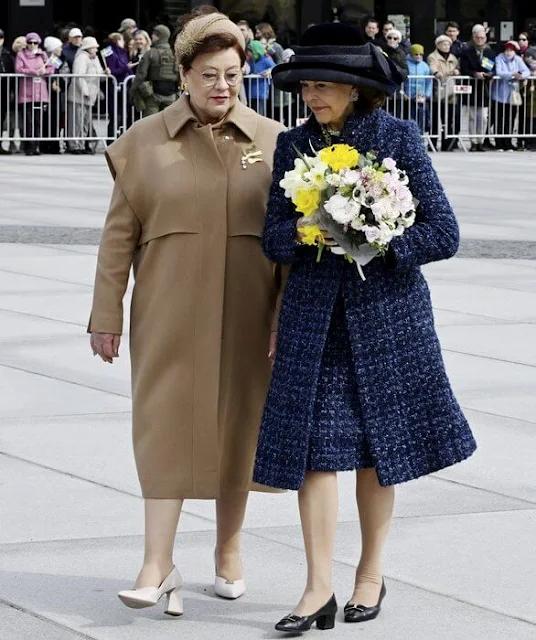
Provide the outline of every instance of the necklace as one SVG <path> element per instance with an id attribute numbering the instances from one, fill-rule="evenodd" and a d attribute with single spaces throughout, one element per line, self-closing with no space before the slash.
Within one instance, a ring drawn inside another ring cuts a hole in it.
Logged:
<path id="1" fill-rule="evenodd" d="M 342 131 L 338 131 L 327 125 L 321 125 L 321 130 L 322 136 L 327 146 L 332 146 L 333 142 L 332 137 L 340 137 Z"/>

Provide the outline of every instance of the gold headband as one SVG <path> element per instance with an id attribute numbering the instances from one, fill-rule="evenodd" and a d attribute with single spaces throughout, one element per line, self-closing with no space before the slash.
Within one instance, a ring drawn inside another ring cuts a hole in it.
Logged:
<path id="1" fill-rule="evenodd" d="M 242 32 L 237 25 L 230 20 L 226 15 L 219 13 L 215 13 L 195 18 L 186 24 L 184 28 L 177 38 L 175 45 L 175 52 L 176 58 L 179 64 L 192 55 L 198 45 L 199 46 L 207 36 L 219 33 L 224 33 L 232 35 L 237 39 L 240 46 L 245 50 L 245 40 Z"/>

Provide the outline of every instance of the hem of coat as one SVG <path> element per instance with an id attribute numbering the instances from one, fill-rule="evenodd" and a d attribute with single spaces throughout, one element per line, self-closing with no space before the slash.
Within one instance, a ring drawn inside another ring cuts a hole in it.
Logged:
<path id="1" fill-rule="evenodd" d="M 443 456 L 441 460 L 437 460 L 421 467 L 418 469 L 406 466 L 402 473 L 391 474 L 388 469 L 384 470 L 384 467 L 392 468 L 392 464 L 386 465 L 382 465 L 381 460 L 377 462 L 376 469 L 380 486 L 387 486 L 405 483 L 442 470 L 463 462 L 473 455 L 477 448 L 476 442 L 474 440 L 465 446 L 454 452 L 451 456 L 447 457 Z"/>
<path id="2" fill-rule="evenodd" d="M 383 465 L 379 460 L 375 467 L 358 467 L 354 465 L 344 468 L 338 468 L 336 471 L 340 472 L 364 469 L 369 468 L 375 468 L 377 473 L 380 486 L 387 486 L 405 483 L 441 470 L 462 462 L 469 458 L 478 449 L 474 439 L 471 443 L 457 451 L 450 456 L 443 458 L 418 469 L 408 467 L 407 462 L 403 463 L 405 470 L 403 473 L 391 474 L 382 470 L 382 466 L 392 468 L 393 464 Z M 279 476 L 274 477 L 269 474 L 263 474 L 261 470 L 257 470 L 254 476 L 254 481 L 272 488 L 286 490 L 298 491 L 303 483 L 304 477 L 298 479 L 294 478 L 292 480 L 283 478 Z M 314 469 L 317 471 L 335 471 L 334 469 Z"/>
<path id="3" fill-rule="evenodd" d="M 187 499 L 204 500 L 215 500 L 219 498 L 222 491 L 241 493 L 247 492 L 270 493 L 283 493 L 285 490 L 281 488 L 267 486 L 253 481 L 250 485 L 245 488 L 240 487 L 238 488 L 234 487 L 230 488 L 226 487 L 221 487 L 219 492 L 203 492 L 187 491 L 179 492 L 157 491 L 142 491 L 142 499 L 166 499 L 183 500 Z"/>

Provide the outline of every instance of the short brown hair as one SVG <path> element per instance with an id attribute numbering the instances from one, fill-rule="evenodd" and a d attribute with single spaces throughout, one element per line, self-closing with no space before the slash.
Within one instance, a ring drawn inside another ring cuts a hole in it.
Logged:
<path id="1" fill-rule="evenodd" d="M 383 91 L 368 87 L 358 86 L 359 99 L 356 105 L 356 111 L 362 114 L 369 114 L 380 108 L 382 108 L 386 102 L 387 96 Z"/>
<path id="2" fill-rule="evenodd" d="M 256 30 L 260 32 L 262 36 L 268 40 L 275 39 L 276 35 L 274 29 L 269 23 L 263 22 L 256 25 Z"/>
<path id="3" fill-rule="evenodd" d="M 229 33 L 222 32 L 209 35 L 204 38 L 195 48 L 191 54 L 181 59 L 177 55 L 177 62 L 186 70 L 190 69 L 195 59 L 201 55 L 223 51 L 229 49 L 233 49 L 238 53 L 242 67 L 246 61 L 246 55 L 235 36 Z"/>

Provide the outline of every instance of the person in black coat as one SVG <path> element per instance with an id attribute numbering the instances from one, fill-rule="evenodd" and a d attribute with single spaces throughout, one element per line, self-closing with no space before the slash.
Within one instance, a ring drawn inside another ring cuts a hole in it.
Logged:
<path id="1" fill-rule="evenodd" d="M 460 25 L 456 22 L 452 21 L 448 22 L 445 31 L 445 35 L 451 39 L 452 43 L 450 53 L 456 57 L 460 58 L 463 51 L 467 48 L 467 44 L 459 39 L 460 31 Z"/>
<path id="2" fill-rule="evenodd" d="M 362 536 L 362 551 L 345 617 L 346 622 L 363 622 L 377 617 L 386 592 L 380 558 L 390 526 L 394 501 L 394 485 L 446 468 L 471 456 L 477 445 L 449 383 L 434 326 L 432 304 L 420 265 L 452 257 L 459 247 L 459 232 L 454 213 L 426 152 L 416 123 L 399 121 L 381 108 L 387 94 L 394 92 L 401 81 L 399 70 L 373 44 L 357 45 L 354 31 L 340 22 L 308 28 L 291 61 L 273 68 L 273 82 L 279 90 L 302 93 L 303 100 L 314 112 L 306 124 L 280 134 L 275 152 L 273 176 L 262 242 L 267 257 L 289 273 L 279 317 L 272 378 L 261 423 L 253 480 L 269 487 L 297 490 L 308 566 L 307 587 L 293 614 L 282 619 L 275 629 L 290 632 L 307 631 L 315 621 L 321 630 L 334 627 L 337 604 L 333 594 L 331 570 L 337 515 L 337 472 L 353 470 L 357 477 L 357 498 Z M 326 248 L 319 260 L 317 248 L 303 244 L 302 219 L 280 185 L 285 173 L 293 169 L 299 154 L 310 154 L 338 143 L 352 145 L 362 154 L 377 149 L 378 163 L 395 161 L 408 179 L 411 192 L 418 201 L 415 225 L 391 241 L 385 256 L 368 255 L 363 281 L 354 265 Z"/>
<path id="3" fill-rule="evenodd" d="M 4 129 L 4 124 L 8 123 L 11 106 L 13 99 L 13 90 L 9 83 L 9 78 L 0 78 L 0 140 Z M 4 47 L 5 36 L 4 31 L 0 29 L 0 74 L 9 74 L 14 72 L 13 58 L 9 50 Z M 12 146 L 11 144 L 9 150 L 5 150 L 0 143 L 0 154 L 10 154 L 12 151 Z"/>
<path id="4" fill-rule="evenodd" d="M 489 90 L 490 82 L 494 75 L 495 62 L 496 54 L 487 43 L 487 36 L 485 26 L 477 24 L 473 28 L 472 42 L 462 53 L 460 59 L 460 67 L 461 75 L 472 77 L 470 84 L 472 91 L 468 98 L 469 116 L 469 133 L 471 137 L 471 151 L 485 151 L 484 141 L 488 128 L 489 106 L 490 101 Z"/>

